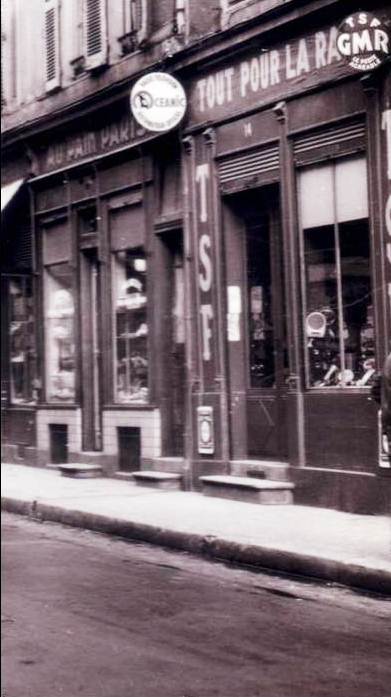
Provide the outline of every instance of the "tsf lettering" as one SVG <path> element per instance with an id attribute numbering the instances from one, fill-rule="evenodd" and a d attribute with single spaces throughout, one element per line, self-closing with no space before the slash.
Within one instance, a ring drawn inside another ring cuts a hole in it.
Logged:
<path id="1" fill-rule="evenodd" d="M 198 283 L 201 300 L 200 310 L 201 318 L 202 350 L 202 357 L 204 361 L 211 361 L 212 324 L 213 316 L 213 309 L 210 302 L 202 302 L 209 298 L 213 280 L 213 269 L 211 255 L 211 238 L 207 229 L 204 229 L 199 236 L 198 243 L 198 258 L 199 266 Z M 210 178 L 210 167 L 208 163 L 204 163 L 197 166 L 195 179 L 197 184 L 198 199 L 199 203 L 197 210 L 198 222 L 202 224 L 207 223 L 209 218 L 208 203 L 208 189 Z"/>

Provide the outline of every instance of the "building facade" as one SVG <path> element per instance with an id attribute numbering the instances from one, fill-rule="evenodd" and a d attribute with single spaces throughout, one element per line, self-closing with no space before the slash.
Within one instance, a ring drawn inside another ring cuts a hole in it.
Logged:
<path id="1" fill-rule="evenodd" d="M 385 512 L 391 501 L 391 482 L 376 404 L 370 398 L 371 383 L 391 348 L 390 188 L 391 170 L 391 81 L 388 61 L 375 70 L 360 72 L 351 67 L 337 49 L 337 30 L 355 3 L 320 0 L 314 3 L 275 0 L 128 2 L 34 0 L 29 6 L 36 19 L 33 26 L 17 1 L 5 3 L 2 48 L 8 77 L 3 88 L 3 350 L 2 406 L 4 459 L 46 466 L 65 461 L 99 463 L 109 475 L 141 469 L 166 469 L 183 474 L 185 488 L 199 488 L 202 475 L 236 474 L 288 466 L 297 502 L 365 513 Z M 163 135 L 143 131 L 130 115 L 129 92 L 136 79 L 150 69 L 173 73 L 184 86 L 188 101 L 187 115 L 179 127 Z M 386 5 L 367 3 L 367 9 L 384 23 L 390 20 Z"/>

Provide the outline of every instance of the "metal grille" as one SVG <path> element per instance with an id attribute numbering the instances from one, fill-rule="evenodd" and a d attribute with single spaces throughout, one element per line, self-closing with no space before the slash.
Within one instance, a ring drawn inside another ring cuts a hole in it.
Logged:
<path id="1" fill-rule="evenodd" d="M 294 153 L 297 154 L 305 152 L 322 147 L 335 145 L 357 139 L 363 139 L 365 135 L 365 125 L 361 123 L 357 123 L 325 130 L 319 133 L 303 136 L 297 139 L 294 144 Z"/>
<path id="2" fill-rule="evenodd" d="M 230 157 L 219 162 L 219 170 L 221 184 L 249 177 L 254 177 L 279 168 L 279 148 L 277 144 L 270 147 L 256 150 L 248 153 Z"/>
<path id="3" fill-rule="evenodd" d="M 56 12 L 54 7 L 46 11 L 45 21 L 46 41 L 46 78 L 48 82 L 56 78 L 56 29 L 55 25 L 56 19 Z"/>
<path id="4" fill-rule="evenodd" d="M 86 0 L 86 43 L 87 57 L 98 53 L 102 50 L 102 29 L 101 6 L 100 0 Z"/>

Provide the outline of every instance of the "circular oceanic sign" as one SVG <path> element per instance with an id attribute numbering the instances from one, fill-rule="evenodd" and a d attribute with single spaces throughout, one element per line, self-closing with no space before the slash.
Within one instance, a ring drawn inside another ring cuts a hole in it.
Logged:
<path id="1" fill-rule="evenodd" d="M 179 124 L 185 114 L 187 103 L 185 92 L 179 81 L 170 74 L 161 72 L 151 72 L 138 79 L 131 91 L 130 103 L 133 116 L 142 127 L 150 131 L 163 132 L 170 130 Z"/>
<path id="2" fill-rule="evenodd" d="M 390 55 L 390 35 L 389 30 L 383 20 L 368 12 L 357 12 L 346 18 L 339 27 L 337 39 L 337 47 L 339 52 L 347 61 L 350 66 L 355 69 L 361 71 L 369 71 L 375 69 L 388 59 Z"/>

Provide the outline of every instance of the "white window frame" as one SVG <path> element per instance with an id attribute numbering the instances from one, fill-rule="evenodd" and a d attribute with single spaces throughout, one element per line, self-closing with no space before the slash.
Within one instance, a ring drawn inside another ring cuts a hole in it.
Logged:
<path id="1" fill-rule="evenodd" d="M 45 64 L 45 88 L 47 92 L 49 92 L 60 87 L 61 85 L 61 71 L 60 48 L 60 0 L 45 0 L 44 5 L 44 42 L 45 50 L 44 54 Z M 48 40 L 46 26 L 47 14 L 50 12 L 54 12 L 54 76 L 50 79 L 48 79 L 47 69 L 48 67 Z"/>

